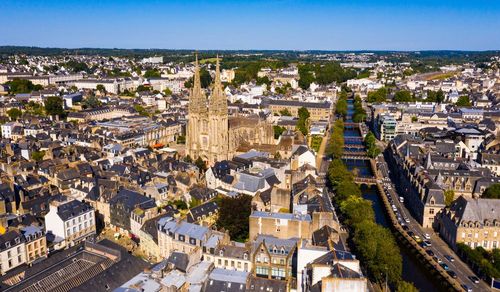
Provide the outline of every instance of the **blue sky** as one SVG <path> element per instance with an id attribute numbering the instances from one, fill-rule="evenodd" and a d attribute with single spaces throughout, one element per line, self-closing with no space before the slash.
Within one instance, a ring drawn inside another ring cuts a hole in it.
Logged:
<path id="1" fill-rule="evenodd" d="M 0 0 L 0 45 L 22 45 L 48 47 L 156 48 L 173 49 L 262 49 L 325 50 L 423 50 L 436 49 L 483 50 L 500 49 L 500 0 L 455 0 L 427 1 L 423 0 L 405 1 L 348 0 L 312 1 L 289 0 L 225 1 L 221 0 L 203 1 L 196 0 L 184 1 L 166 0 L 162 1 L 100 0 L 58 0 Z"/>

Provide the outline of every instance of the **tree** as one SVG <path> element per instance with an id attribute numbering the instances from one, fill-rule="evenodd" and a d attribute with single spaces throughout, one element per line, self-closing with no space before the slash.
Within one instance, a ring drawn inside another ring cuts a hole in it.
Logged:
<path id="1" fill-rule="evenodd" d="M 12 121 L 16 120 L 22 115 L 22 111 L 20 109 L 16 108 L 12 108 L 7 111 L 7 115 L 9 116 Z"/>
<path id="2" fill-rule="evenodd" d="M 209 72 L 205 68 L 201 68 L 200 71 L 200 81 L 202 88 L 208 88 L 212 82 L 212 78 Z M 192 77 L 186 81 L 184 85 L 187 88 L 192 88 L 193 84 L 193 77 Z"/>
<path id="3" fill-rule="evenodd" d="M 142 85 L 140 85 L 136 88 L 136 92 L 141 92 L 150 91 L 150 88 L 146 86 Z"/>
<path id="4" fill-rule="evenodd" d="M 219 214 L 215 225 L 219 228 L 222 228 L 228 231 L 231 238 L 232 239 L 239 242 L 243 242 L 248 239 L 249 229 L 249 217 L 251 213 L 251 207 L 252 197 L 247 195 L 242 194 L 234 198 L 228 197 L 224 197 L 219 200 Z"/>
<path id="5" fill-rule="evenodd" d="M 351 172 L 349 172 L 342 160 L 338 159 L 333 159 L 330 163 L 328 169 L 328 178 L 331 185 L 336 185 L 344 181 L 351 181 L 353 180 L 353 176 Z"/>
<path id="6" fill-rule="evenodd" d="M 387 274 L 387 277 L 390 283 L 397 283 L 401 280 L 402 266 L 402 261 L 399 249 L 390 231 L 377 224 L 372 221 L 365 220 L 355 226 L 353 241 L 356 247 L 356 253 L 361 257 L 361 261 L 365 263 L 370 275 L 379 282 L 384 282 Z"/>
<path id="7" fill-rule="evenodd" d="M 449 207 L 454 200 L 455 194 L 454 190 L 447 190 L 444 192 L 445 200 L 445 205 Z"/>
<path id="8" fill-rule="evenodd" d="M 42 161 L 45 155 L 45 151 L 33 151 L 31 154 L 31 158 L 35 161 L 40 162 L 38 161 Z"/>
<path id="9" fill-rule="evenodd" d="M 397 289 L 396 291 L 399 292 L 417 292 L 419 291 L 412 283 L 401 280 L 401 281 L 398 282 Z"/>
<path id="10" fill-rule="evenodd" d="M 358 185 L 352 181 L 347 180 L 339 183 L 336 188 L 336 195 L 335 197 L 338 202 L 341 202 L 348 199 L 348 198 L 352 196 L 357 197 L 361 197 L 361 191 Z"/>
<path id="11" fill-rule="evenodd" d="M 367 102 L 374 103 L 378 103 L 385 102 L 387 98 L 388 93 L 387 89 L 388 88 L 382 87 L 374 91 L 372 91 L 368 92 L 367 98 Z"/>
<path id="12" fill-rule="evenodd" d="M 157 78 L 161 77 L 161 73 L 158 70 L 154 69 L 149 69 L 151 70 L 147 70 L 144 75 L 144 78 Z"/>
<path id="13" fill-rule="evenodd" d="M 206 163 L 201 157 L 199 157 L 195 160 L 195 164 L 201 172 L 205 172 L 207 168 Z"/>
<path id="14" fill-rule="evenodd" d="M 413 101 L 413 98 L 410 91 L 404 90 L 400 90 L 395 93 L 394 98 L 393 100 L 396 102 L 409 102 Z"/>
<path id="15" fill-rule="evenodd" d="M 184 162 L 188 163 L 192 163 L 193 161 L 190 155 L 187 155 L 186 157 L 185 155 Z"/>
<path id="16" fill-rule="evenodd" d="M 171 92 L 170 88 L 166 87 L 168 88 L 164 89 L 164 91 L 163 91 L 166 96 L 171 96 L 172 94 L 172 90 Z"/>
<path id="17" fill-rule="evenodd" d="M 39 90 L 43 89 L 43 86 L 39 85 L 34 85 L 30 80 L 24 79 L 15 79 L 6 83 L 9 87 L 9 91 L 11 94 L 24 93 L 31 93 L 32 91 Z"/>
<path id="18" fill-rule="evenodd" d="M 456 104 L 458 106 L 466 107 L 471 106 L 471 104 L 468 96 L 460 96 L 457 101 Z"/>
<path id="19" fill-rule="evenodd" d="M 315 78 L 313 74 L 309 69 L 310 69 L 310 66 L 306 66 L 302 65 L 303 66 L 299 66 L 298 70 L 299 74 L 299 85 L 302 89 L 306 90 L 311 86 L 309 85 L 315 81 Z"/>
<path id="20" fill-rule="evenodd" d="M 283 127 L 276 125 L 275 125 L 273 126 L 274 134 L 274 138 L 277 139 L 279 138 L 284 131 L 286 131 L 286 129 L 287 128 Z"/>
<path id="21" fill-rule="evenodd" d="M 106 94 L 107 91 L 106 90 L 104 85 L 102 84 L 97 84 L 96 86 L 96 90 L 100 92 L 102 94 Z"/>
<path id="22" fill-rule="evenodd" d="M 282 116 L 292 116 L 291 112 L 286 108 L 284 109 L 279 111 L 279 114 Z"/>
<path id="23" fill-rule="evenodd" d="M 199 199 L 193 198 L 192 198 L 189 203 L 189 208 L 193 208 L 198 206 L 201 205 L 201 201 Z"/>
<path id="24" fill-rule="evenodd" d="M 299 107 L 298 114 L 299 118 L 297 124 L 297 128 L 301 131 L 303 135 L 307 135 L 308 133 L 307 121 L 310 116 L 310 114 L 306 107 L 301 107 L 300 109 Z"/>
<path id="25" fill-rule="evenodd" d="M 176 209 L 180 210 L 184 210 L 188 209 L 188 207 L 186 203 L 187 202 L 185 202 L 181 200 L 176 200 L 170 203 L 176 207 Z"/>
<path id="26" fill-rule="evenodd" d="M 483 198 L 499 199 L 500 197 L 500 183 L 496 183 L 491 185 L 483 192 L 482 197 Z"/>
<path id="27" fill-rule="evenodd" d="M 84 99 L 82 103 L 82 107 L 85 109 L 89 108 L 93 109 L 94 108 L 100 107 L 102 104 L 98 98 L 96 96 L 92 95 Z"/>
<path id="28" fill-rule="evenodd" d="M 263 76 L 265 77 L 257 77 L 256 82 L 257 85 L 261 85 L 266 84 L 268 86 L 270 86 L 272 82 L 271 81 L 268 76 Z"/>
<path id="29" fill-rule="evenodd" d="M 150 114 L 142 105 L 136 104 L 135 106 L 134 104 L 134 109 L 139 115 L 149 117 L 150 115 Z"/>
<path id="30" fill-rule="evenodd" d="M 342 91 L 338 100 L 336 104 L 336 112 L 337 114 L 345 117 L 347 114 L 347 110 L 348 106 L 347 101 L 347 93 L 344 91 Z"/>
<path id="31" fill-rule="evenodd" d="M 369 201 L 360 197 L 354 196 L 350 196 L 345 200 L 340 203 L 340 211 L 344 214 L 346 218 L 346 222 L 350 225 L 358 224 L 366 220 L 374 222 L 375 220 L 375 214 L 372 205 L 371 201 Z"/>
<path id="32" fill-rule="evenodd" d="M 63 117 L 65 116 L 65 112 L 63 106 L 63 100 L 61 97 L 55 96 L 49 96 L 45 102 L 45 111 L 46 111 L 48 115 Z"/>

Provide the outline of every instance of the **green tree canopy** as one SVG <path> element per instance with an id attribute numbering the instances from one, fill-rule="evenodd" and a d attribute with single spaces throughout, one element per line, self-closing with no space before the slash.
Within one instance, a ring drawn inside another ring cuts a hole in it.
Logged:
<path id="1" fill-rule="evenodd" d="M 105 86 L 102 84 L 97 84 L 96 86 L 96 90 L 104 94 L 107 92 Z"/>
<path id="2" fill-rule="evenodd" d="M 482 197 L 483 198 L 499 199 L 500 197 L 500 183 L 496 183 L 491 185 L 483 192 Z"/>
<path id="3" fill-rule="evenodd" d="M 39 85 L 34 85 L 30 80 L 22 79 L 15 79 L 6 83 L 9 87 L 9 92 L 13 94 L 22 93 L 31 93 L 32 91 L 39 90 L 43 89 L 43 86 Z"/>
<path id="4" fill-rule="evenodd" d="M 365 220 L 355 226 L 353 241 L 356 246 L 356 253 L 361 257 L 361 261 L 365 264 L 372 278 L 380 282 L 384 282 L 386 273 L 390 283 L 397 283 L 401 280 L 402 266 L 402 261 L 400 252 L 394 238 L 389 230 L 371 221 Z"/>
<path id="5" fill-rule="evenodd" d="M 282 116 L 292 116 L 291 112 L 286 108 L 284 109 L 279 111 L 279 114 Z"/>
<path id="6" fill-rule="evenodd" d="M 102 104 L 98 98 L 96 96 L 92 95 L 84 99 L 82 103 L 82 107 L 85 109 L 90 108 L 96 108 L 101 106 Z"/>
<path id="7" fill-rule="evenodd" d="M 144 74 L 144 78 L 159 78 L 161 77 L 161 73 L 158 70 L 154 69 L 149 69 L 151 70 L 147 70 Z"/>
<path id="8" fill-rule="evenodd" d="M 466 107 L 471 106 L 471 103 L 468 96 L 460 96 L 457 101 L 456 104 L 457 106 L 461 106 Z"/>
<path id="9" fill-rule="evenodd" d="M 208 88 L 212 82 L 212 78 L 209 72 L 205 68 L 201 68 L 200 71 L 200 81 L 202 88 Z M 191 77 L 185 82 L 184 86 L 187 88 L 192 88 L 193 84 L 193 77 Z"/>
<path id="10" fill-rule="evenodd" d="M 413 101 L 413 98 L 411 92 L 406 90 L 400 90 L 395 93 L 393 101 L 398 102 L 409 102 Z"/>
<path id="11" fill-rule="evenodd" d="M 22 111 L 20 109 L 16 108 L 11 108 L 6 112 L 8 116 L 9 116 L 12 121 L 17 120 L 22 115 Z"/>
<path id="12" fill-rule="evenodd" d="M 397 289 L 396 291 L 399 292 L 417 292 L 419 291 L 412 283 L 401 280 L 401 281 L 398 282 Z"/>
<path id="13" fill-rule="evenodd" d="M 371 201 L 366 200 L 361 197 L 355 196 L 350 196 L 345 200 L 340 203 L 340 209 L 343 215 L 344 214 L 346 218 L 346 222 L 350 225 L 358 224 L 366 220 L 371 221 L 375 221 L 375 214 L 372 205 Z"/>
<path id="14" fill-rule="evenodd" d="M 382 87 L 374 91 L 372 91 L 368 92 L 367 98 L 367 102 L 374 103 L 378 103 L 385 102 L 387 98 L 388 94 L 388 91 L 386 87 Z"/>
<path id="15" fill-rule="evenodd" d="M 455 194 L 454 190 L 447 190 L 444 192 L 445 200 L 445 204 L 446 206 L 450 206 L 454 199 L 455 195 Z"/>
<path id="16" fill-rule="evenodd" d="M 38 161 L 42 161 L 45 155 L 45 151 L 33 151 L 31 154 L 31 158 L 35 161 L 40 162 Z"/>
<path id="17" fill-rule="evenodd" d="M 286 129 L 287 128 L 283 127 L 276 125 L 275 125 L 273 126 L 274 134 L 274 138 L 277 139 L 279 138 L 284 131 L 286 131 Z"/>
<path id="18" fill-rule="evenodd" d="M 306 107 L 300 107 L 298 111 L 298 117 L 297 128 L 301 131 L 303 135 L 307 135 L 308 134 L 308 130 L 307 121 L 310 116 L 310 114 Z"/>
<path id="19" fill-rule="evenodd" d="M 224 197 L 219 200 L 219 214 L 215 225 L 219 228 L 222 228 L 228 231 L 232 240 L 243 242 L 248 239 L 249 229 L 249 217 L 251 213 L 251 207 L 252 197 L 247 195 L 242 194 L 234 198 L 228 197 Z"/>
<path id="20" fill-rule="evenodd" d="M 46 111 L 48 115 L 63 117 L 65 116 L 65 112 L 63 106 L 63 100 L 61 97 L 55 96 L 49 96 L 45 102 L 45 111 Z"/>

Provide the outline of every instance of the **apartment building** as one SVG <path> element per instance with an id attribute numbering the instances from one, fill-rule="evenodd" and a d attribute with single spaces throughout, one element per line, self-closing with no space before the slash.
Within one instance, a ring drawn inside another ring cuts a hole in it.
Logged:
<path id="1" fill-rule="evenodd" d="M 45 216 L 45 227 L 47 233 L 52 233 L 55 237 L 55 249 L 60 249 L 73 246 L 81 242 L 94 237 L 96 233 L 95 213 L 93 208 L 86 203 L 76 200 L 72 200 L 66 201 L 61 198 L 53 201 L 50 204 L 49 211 Z"/>
<path id="2" fill-rule="evenodd" d="M 500 215 L 498 211 L 500 208 L 500 200 L 493 199 L 469 198 L 461 196 L 448 208 L 445 209 L 439 218 L 439 232 L 442 238 L 451 246 L 456 249 L 456 243 L 463 243 L 473 248 L 480 246 L 487 250 L 495 249 L 500 247 Z"/>

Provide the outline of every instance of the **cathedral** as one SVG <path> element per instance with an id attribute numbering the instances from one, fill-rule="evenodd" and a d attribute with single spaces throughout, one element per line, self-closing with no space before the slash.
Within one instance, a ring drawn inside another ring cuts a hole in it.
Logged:
<path id="1" fill-rule="evenodd" d="M 193 84 L 189 97 L 187 135 L 186 140 L 186 154 L 195 160 L 199 157 L 211 165 L 218 161 L 230 159 L 234 156 L 240 144 L 245 143 L 252 145 L 261 144 L 274 144 L 274 134 L 272 126 L 264 121 L 257 117 L 233 117 L 229 118 L 227 100 L 221 81 L 220 72 L 219 59 L 217 56 L 215 77 L 211 89 L 211 93 L 208 99 L 201 85 L 199 65 L 197 55 L 196 57 Z"/>

